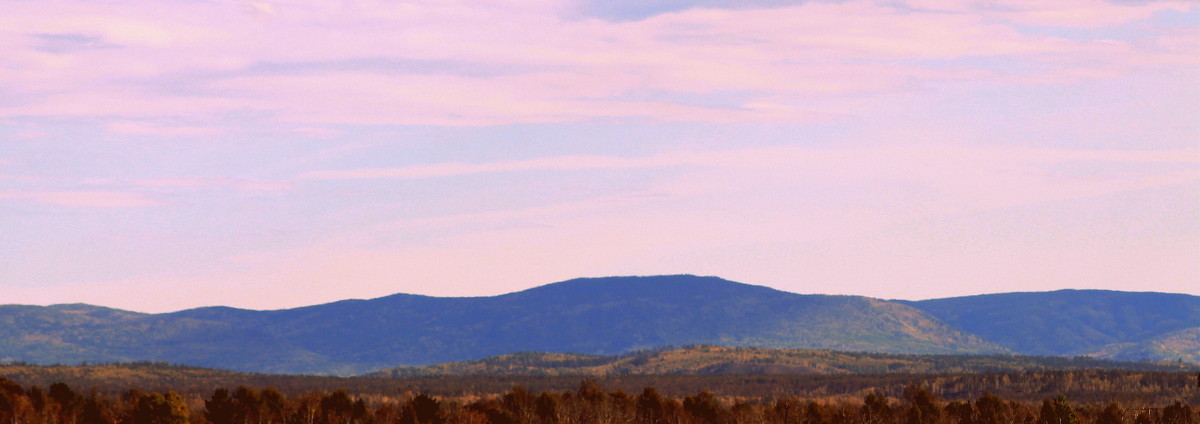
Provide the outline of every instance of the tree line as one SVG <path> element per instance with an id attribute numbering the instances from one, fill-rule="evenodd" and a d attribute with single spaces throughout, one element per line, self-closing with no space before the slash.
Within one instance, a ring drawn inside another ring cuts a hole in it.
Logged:
<path id="1" fill-rule="evenodd" d="M 1196 372 L 1085 369 L 1081 370 L 1044 370 L 922 374 L 900 373 L 868 374 L 709 374 L 610 375 L 590 377 L 608 389 L 637 393 L 651 385 L 665 396 L 679 398 L 706 390 L 719 397 L 772 398 L 788 395 L 814 399 L 822 399 L 848 395 L 860 397 L 867 391 L 878 390 L 890 397 L 900 398 L 908 385 L 915 384 L 925 387 L 947 400 L 971 400 L 990 392 L 1006 399 L 1030 403 L 1064 393 L 1075 403 L 1102 403 L 1114 400 L 1127 405 L 1161 405 L 1180 399 L 1200 405 L 1200 393 Z M 535 392 L 573 390 L 584 376 L 473 375 L 461 376 L 381 377 L 348 377 L 253 374 L 163 364 L 144 363 L 77 366 L 55 366 L 0 364 L 0 375 L 27 385 L 47 386 L 61 382 L 74 387 L 93 388 L 103 395 L 120 398 L 129 387 L 158 392 L 174 391 L 189 399 L 208 397 L 216 387 L 275 387 L 285 395 L 294 396 L 313 391 L 332 392 L 340 388 L 360 395 L 405 398 L 421 393 L 444 399 L 496 395 L 519 385 Z"/>
<path id="2" fill-rule="evenodd" d="M 878 389 L 864 390 L 862 394 L 809 398 L 787 395 L 772 397 L 720 396 L 706 390 L 682 396 L 667 396 L 651 385 L 633 393 L 603 388 L 596 380 L 584 379 L 575 389 L 532 391 L 520 386 L 487 396 L 440 397 L 421 393 L 399 397 L 376 394 L 353 394 L 343 389 L 305 392 L 289 396 L 274 387 L 218 388 L 203 396 L 185 396 L 173 391 L 149 392 L 129 388 L 118 395 L 107 395 L 93 389 L 83 394 L 62 381 L 46 387 L 24 385 L 0 376 L 0 424 L 780 424 L 1197 424 L 1200 418 L 1184 398 L 1161 404 L 1135 404 L 1112 401 L 1096 403 L 1073 403 L 1065 394 L 1033 402 L 1008 399 L 992 393 L 969 399 L 945 400 L 925 386 L 909 385 L 894 397 Z"/>

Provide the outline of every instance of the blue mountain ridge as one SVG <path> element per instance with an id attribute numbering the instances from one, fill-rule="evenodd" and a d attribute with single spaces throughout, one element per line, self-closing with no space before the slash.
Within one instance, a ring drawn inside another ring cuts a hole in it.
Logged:
<path id="1" fill-rule="evenodd" d="M 1080 351 L 1162 330 L 1174 331 L 1189 325 L 1199 327 L 1193 313 L 1200 308 L 1200 297 L 1168 294 L 1171 301 L 1152 309 L 1153 299 L 1132 301 L 1137 307 L 1122 308 L 1111 300 L 1090 300 L 1091 296 L 1142 299 L 1141 293 L 1083 293 L 1077 303 L 1093 308 L 1058 308 L 1052 325 L 1011 327 L 1015 336 L 1002 331 L 1003 325 L 988 326 L 988 320 L 1017 320 L 1001 314 L 1003 302 L 1039 305 L 1037 292 L 1025 298 L 991 294 L 972 299 L 901 302 L 854 296 L 804 295 L 710 277 L 674 276 L 586 278 L 566 281 L 499 296 L 448 298 L 401 294 L 366 300 L 347 300 L 292 309 L 260 311 L 221 307 L 207 307 L 162 314 L 144 314 L 86 305 L 0 306 L 0 360 L 40 363 L 64 363 L 149 360 L 253 372 L 335 374 L 355 374 L 383 368 L 467 360 L 521 351 L 568 352 L 607 355 L 662 346 L 698 344 L 771 348 L 816 349 L 893 353 L 1022 353 L 1027 346 L 1053 346 L 1052 355 Z M 1108 331 L 1101 336 L 1089 332 L 1052 343 L 1027 340 L 1061 336 L 1060 327 L 1083 328 L 1077 320 L 1110 323 L 1086 328 Z M 1105 307 L 1116 307 L 1122 318 L 1096 321 Z M 1164 313 L 1183 316 L 1167 324 L 1144 324 Z M 1045 302 L 1058 301 L 1052 291 Z"/>

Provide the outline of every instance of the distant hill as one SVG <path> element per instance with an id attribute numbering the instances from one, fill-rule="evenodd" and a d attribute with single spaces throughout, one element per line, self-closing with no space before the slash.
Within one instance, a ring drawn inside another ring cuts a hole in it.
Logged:
<path id="1" fill-rule="evenodd" d="M 1044 357 L 1005 355 L 917 355 L 843 352 L 819 350 L 744 348 L 713 346 L 691 346 L 682 348 L 643 351 L 611 356 L 532 352 L 501 355 L 475 360 L 416 367 L 400 367 L 376 372 L 367 375 L 385 377 L 402 377 L 448 375 L 585 375 L 596 376 L 686 374 L 842 374 L 1019 372 L 1036 370 L 1115 369 L 1150 371 L 1200 371 L 1200 365 L 1110 361 L 1084 357 Z"/>
<path id="2" fill-rule="evenodd" d="M 401 294 L 370 300 L 352 300 L 279 311 L 252 311 L 218 307 L 151 315 L 75 305 L 44 308 L 19 306 L 0 307 L 0 358 L 43 363 L 61 362 L 149 360 L 255 372 L 352 374 L 401 365 L 416 365 L 465 360 L 520 351 L 582 352 L 593 354 L 612 354 L 667 345 L 704 344 L 784 348 L 830 349 L 908 353 L 995 353 L 1004 349 L 952 328 L 910 305 L 855 296 L 800 295 L 713 277 L 676 276 L 576 279 L 500 296 L 471 298 L 441 298 Z M 14 318 L 22 321 L 19 325 L 5 325 Z M 91 308 L 92 313 L 71 312 Z"/>
<path id="3" fill-rule="evenodd" d="M 1166 361 L 1179 361 L 1200 364 L 1200 327 L 1194 327 L 1164 334 L 1145 340 L 1134 342 L 1117 343 L 1104 346 L 1092 352 L 1086 354 L 1087 356 L 1122 361 L 1145 361 L 1149 360 Z"/>
<path id="4" fill-rule="evenodd" d="M 1093 353 L 1110 345 L 1120 344 L 1129 349 L 1141 349 L 1132 346 L 1178 331 L 1200 326 L 1200 297 L 1180 294 L 1127 292 L 1092 290 L 1061 290 L 1052 292 L 994 294 L 929 300 L 906 303 L 930 313 L 946 323 L 1016 352 L 1035 355 L 1081 355 Z M 1174 360 L 1178 355 L 1160 351 L 1145 350 L 1146 356 L 1135 359 Z M 1112 356 L 1134 360 L 1130 355 Z M 1193 349 L 1191 357 L 1200 353 Z"/>
<path id="5" fill-rule="evenodd" d="M 255 375 L 234 372 L 193 367 L 171 365 L 163 363 L 126 363 L 122 364 L 59 365 L 0 364 L 0 377 L 24 384 L 45 387 L 58 382 L 64 382 L 79 389 L 98 387 L 108 388 L 112 390 L 125 390 L 131 388 L 140 388 L 144 390 L 172 390 L 191 389 L 195 393 L 210 392 L 215 387 L 256 383 Z"/>
<path id="6" fill-rule="evenodd" d="M 895 302 L 856 296 L 802 295 L 710 277 L 672 276 L 577 279 L 493 297 L 445 298 L 400 294 L 369 300 L 350 300 L 286 310 L 258 311 L 221 307 L 200 308 L 164 314 L 145 314 L 87 305 L 0 306 L 0 360 L 50 364 L 56 363 L 153 361 L 253 372 L 350 375 L 399 366 L 416 366 L 468 360 L 523 351 L 574 352 L 591 355 L 613 355 L 665 346 L 706 345 L 920 354 L 973 354 L 1020 353 L 1050 355 L 1083 355 L 1116 343 L 1140 343 L 1166 333 L 1199 326 L 1196 296 L 1109 292 L 1018 293 L 916 302 Z"/>

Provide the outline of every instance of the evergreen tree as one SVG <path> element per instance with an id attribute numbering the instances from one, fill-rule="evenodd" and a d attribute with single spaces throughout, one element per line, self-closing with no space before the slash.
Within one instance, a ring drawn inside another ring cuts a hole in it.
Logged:
<path id="1" fill-rule="evenodd" d="M 1005 424 L 1009 422 L 1012 411 L 1009 405 L 1002 399 L 998 396 L 992 393 L 987 393 L 976 400 L 974 404 L 975 417 L 977 424 Z"/>
<path id="2" fill-rule="evenodd" d="M 548 423 L 556 423 L 559 421 L 560 403 L 559 397 L 553 392 L 543 392 L 538 397 L 536 401 L 536 413 L 541 422 Z"/>
<path id="3" fill-rule="evenodd" d="M 1162 424 L 1194 424 L 1195 422 L 1194 415 L 1191 408 L 1188 404 L 1178 401 L 1177 401 L 1162 410 Z"/>
<path id="4" fill-rule="evenodd" d="M 345 390 L 340 389 L 324 397 L 320 401 L 320 412 L 317 414 L 321 424 L 350 424 L 353 417 L 354 402 L 350 397 Z"/>
<path id="5" fill-rule="evenodd" d="M 15 422 L 16 408 L 15 402 L 12 395 L 8 392 L 0 389 L 0 423 L 11 423 Z"/>
<path id="6" fill-rule="evenodd" d="M 233 410 L 233 414 L 232 419 L 234 424 L 259 424 L 261 412 L 261 399 L 257 391 L 254 389 L 243 385 L 236 388 L 232 396 Z"/>
<path id="7" fill-rule="evenodd" d="M 116 421 L 114 414 L 112 403 L 106 398 L 101 398 L 93 388 L 88 398 L 83 403 L 81 410 L 80 419 L 81 424 L 114 424 Z"/>
<path id="8" fill-rule="evenodd" d="M 770 414 L 776 421 L 789 423 L 801 421 L 804 415 L 804 407 L 796 397 L 778 397 L 770 409 Z"/>
<path id="9" fill-rule="evenodd" d="M 212 424 L 233 424 L 234 406 L 233 401 L 227 389 L 223 388 L 217 388 L 209 399 L 205 401 L 205 408 L 204 417 Z"/>
<path id="10" fill-rule="evenodd" d="M 1124 412 L 1115 401 L 1108 404 L 1097 419 L 1096 424 L 1124 424 Z"/>
<path id="11" fill-rule="evenodd" d="M 531 422 L 536 415 L 536 397 L 528 392 L 527 389 L 521 386 L 515 386 L 507 393 L 502 398 L 502 403 L 504 407 L 513 417 L 519 423 L 526 423 Z"/>
<path id="12" fill-rule="evenodd" d="M 1065 395 L 1060 395 L 1053 399 L 1045 399 L 1042 404 L 1037 424 L 1079 424 L 1079 419 L 1074 410 L 1068 401 Z"/>
<path id="13" fill-rule="evenodd" d="M 260 395 L 261 405 L 260 411 L 261 415 L 260 422 L 264 424 L 282 424 L 287 416 L 287 401 L 283 394 L 277 389 L 273 387 L 268 387 L 263 389 Z"/>
<path id="14" fill-rule="evenodd" d="M 861 409 L 861 418 L 863 423 L 869 424 L 890 422 L 892 418 L 892 411 L 887 398 L 879 390 L 875 390 L 864 396 L 864 403 Z"/>
<path id="15" fill-rule="evenodd" d="M 351 422 L 355 424 L 372 424 L 372 416 L 369 412 L 364 401 L 361 398 L 354 401 L 351 410 Z"/>
<path id="16" fill-rule="evenodd" d="M 728 422 L 730 412 L 718 401 L 714 395 L 707 391 L 703 391 L 695 395 L 686 397 L 683 402 L 684 409 L 691 415 L 702 422 L 707 423 L 718 424 Z"/>
<path id="17" fill-rule="evenodd" d="M 909 408 L 906 414 L 906 420 L 907 424 L 933 424 L 939 420 L 941 413 L 941 408 L 937 405 L 935 396 L 925 388 L 911 386 L 906 389 L 906 397 L 910 403 Z"/>
<path id="18" fill-rule="evenodd" d="M 157 393 L 137 396 L 136 405 L 132 415 L 132 424 L 188 424 L 190 418 L 187 405 L 182 396 L 172 391 L 163 394 Z"/>
<path id="19" fill-rule="evenodd" d="M 976 424 L 976 414 L 975 409 L 970 403 L 962 401 L 952 401 L 944 409 L 947 416 L 953 419 L 956 424 Z"/>
<path id="20" fill-rule="evenodd" d="M 804 424 L 824 424 L 828 422 L 825 418 L 820 405 L 814 401 L 810 401 L 805 409 L 804 420 Z"/>

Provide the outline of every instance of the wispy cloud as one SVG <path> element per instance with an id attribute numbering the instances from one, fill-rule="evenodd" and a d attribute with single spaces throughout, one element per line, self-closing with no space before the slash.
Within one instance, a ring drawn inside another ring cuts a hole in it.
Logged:
<path id="1" fill-rule="evenodd" d="M 0 190 L 0 200 L 24 201 L 57 206 L 79 208 L 141 208 L 165 206 L 172 204 L 166 199 L 176 196 L 194 196 L 197 190 L 236 192 L 280 192 L 294 189 L 294 183 L 281 181 L 228 178 L 176 177 L 135 179 L 89 178 L 54 178 L 41 176 L 0 174 L 0 182 L 14 183 L 27 188 L 19 189 Z M 87 187 L 87 189 L 64 188 L 60 189 L 50 188 L 55 186 L 64 187 Z"/>
<path id="2" fill-rule="evenodd" d="M 690 9 L 627 22 L 564 18 L 569 4 L 461 3 L 360 3 L 344 9 L 315 2 L 193 3 L 157 7 L 152 11 L 135 4 L 94 5 L 65 0 L 54 14 L 41 13 L 39 3 L 10 3 L 0 25 L 8 29 L 0 41 L 7 53 L 0 84 L 24 100 L 0 107 L 9 116 L 83 115 L 133 118 L 203 116 L 243 113 L 301 123 L 477 125 L 520 122 L 557 122 L 619 117 L 639 117 L 668 121 L 809 121 L 815 115 L 794 105 L 809 97 L 839 93 L 871 93 L 966 79 L 997 84 L 1058 83 L 1116 76 L 1150 63 L 1191 63 L 1197 46 L 1177 44 L 1168 49 L 1136 40 L 1063 38 L 1022 32 L 1021 25 L 1094 28 L 1120 25 L 1165 12 L 1193 10 L 1187 2 L 1108 3 L 1103 1 L 954 3 L 912 1 L 908 6 L 859 1 L 833 3 L 811 2 L 767 9 Z M 206 135 L 210 129 L 125 119 L 108 124 L 112 131 L 129 134 Z M 762 100 L 719 104 L 686 102 L 670 96 L 628 97 L 635 93 L 740 93 Z M 471 66 L 433 69 L 400 65 L 381 68 L 368 65 L 381 60 L 407 63 L 454 61 Z M 112 46 L 108 48 L 45 48 L 47 37 L 58 43 Z M 972 60 L 981 58 L 1006 60 L 1003 68 Z M 507 70 L 493 75 L 478 73 L 490 68 Z"/>
<path id="3" fill-rule="evenodd" d="M 141 193 L 112 191 L 37 191 L 31 192 L 9 191 L 0 193 L 0 199 L 7 199 L 26 200 L 44 204 L 59 206 L 81 208 L 137 208 L 159 206 L 165 203 Z"/>
<path id="4" fill-rule="evenodd" d="M 985 160 L 993 162 L 1029 163 L 1046 162 L 1112 162 L 1200 164 L 1200 150 L 1186 149 L 1131 151 L 1125 150 L 1081 150 L 1009 147 L 1002 146 L 962 147 L 915 146 L 884 147 L 821 149 L 797 147 L 752 148 L 710 151 L 679 151 L 643 157 L 583 156 L 566 156 L 484 163 L 442 163 L 403 167 L 314 171 L 297 175 L 301 180 L 340 180 L 392 178 L 403 179 L 439 178 L 491 173 L 540 171 L 566 171 L 668 167 L 690 165 L 757 167 L 767 166 L 828 167 L 878 169 L 882 166 L 920 169 L 926 161 L 952 162 L 956 160 Z M 856 175 L 852 172 L 840 172 L 844 175 Z"/>
<path id="5" fill-rule="evenodd" d="M 1099 237 L 1094 209 L 1078 221 L 1047 212 L 1046 221 L 1011 220 L 1023 213 L 1041 213 L 1070 205 L 1110 202 L 1137 193 L 1184 190 L 1200 181 L 1200 151 L 1193 149 L 1131 151 L 929 145 L 825 149 L 784 147 L 669 153 L 639 158 L 572 157 L 368 172 L 327 176 L 335 178 L 448 178 L 480 172 L 513 173 L 542 170 L 612 170 L 615 174 L 630 168 L 679 167 L 640 191 L 542 205 L 404 219 L 358 226 L 303 248 L 261 252 L 236 258 L 253 269 L 254 280 L 332 288 L 330 281 L 355 281 L 375 296 L 397 291 L 441 295 L 497 294 L 533 284 L 578 276 L 675 272 L 707 273 L 819 292 L 837 289 L 858 294 L 870 287 L 892 297 L 909 296 L 919 286 L 931 295 L 946 295 L 946 288 L 926 284 L 944 279 L 1031 288 L 1092 275 L 1097 266 L 1112 275 L 1094 278 L 1089 284 L 1115 284 L 1135 271 L 1165 278 L 1189 275 L 1179 249 L 1195 238 L 1160 240 L 1158 234 L 1133 234 L 1134 242 L 1155 245 L 1154 249 L 1127 253 Z M 986 226 L 956 227 L 954 221 L 991 219 Z M 896 279 L 920 281 L 896 290 Z M 1079 236 L 1098 244 L 1073 246 Z M 1019 263 L 1037 271 L 1017 271 Z M 954 290 L 980 290 L 965 285 Z"/>
<path id="6" fill-rule="evenodd" d="M 16 140 L 29 140 L 42 138 L 47 136 L 47 133 L 43 131 L 29 129 L 27 130 L 20 130 L 13 133 L 10 137 Z"/>
<path id="7" fill-rule="evenodd" d="M 217 291 L 259 299 L 264 292 L 305 292 L 278 306 L 350 296 L 391 293 L 454 285 L 446 294 L 485 294 L 584 274 L 704 272 L 799 290 L 802 278 L 891 287 L 945 281 L 1050 281 L 1196 281 L 1195 201 L 1200 157 L 1194 142 L 1200 69 L 1200 5 L 1178 1 L 693 0 L 658 3 L 592 0 L 91 2 L 80 0 L 0 1 L 0 174 L 0 201 L 31 223 L 0 242 L 0 254 L 19 266 L 10 278 L 36 287 L 46 281 L 111 281 L 129 294 L 170 281 L 172 301 L 182 305 Z M 86 258 L 47 254 L 79 239 L 77 231 L 90 234 Z"/>
<path id="8" fill-rule="evenodd" d="M 476 174 L 530 171 L 565 171 L 574 170 L 642 168 L 678 165 L 697 162 L 702 158 L 689 155 L 664 155 L 664 156 L 640 158 L 626 158 L 599 156 L 572 156 L 541 158 L 515 161 L 484 163 L 445 163 L 396 168 L 315 171 L 302 174 L 297 178 L 312 180 L 336 180 L 389 178 L 412 179 L 460 176 Z"/>
<path id="9" fill-rule="evenodd" d="M 360 242 L 377 238 L 420 241 L 421 249 L 454 244 L 463 237 L 481 243 L 491 235 L 508 240 L 522 232 L 563 233 L 626 225 L 632 233 L 690 240 L 753 240 L 757 243 L 788 243 L 799 233 L 806 239 L 863 237 L 901 223 L 931 221 L 1034 205 L 1056 204 L 1170 187 L 1193 185 L 1200 181 L 1200 150 L 1190 149 L 1126 151 L 984 146 L 905 145 L 831 149 L 791 147 L 751 148 L 700 152 L 682 151 L 627 158 L 574 156 L 475 164 L 452 163 L 396 168 L 312 172 L 299 178 L 312 180 L 403 179 L 449 178 L 494 172 L 498 181 L 505 181 L 504 173 L 552 171 L 562 172 L 668 168 L 672 172 L 654 172 L 654 181 L 635 191 L 607 194 L 580 201 L 395 221 L 341 234 L 340 241 L 324 245 L 352 251 L 365 248 Z"/>
<path id="10" fill-rule="evenodd" d="M 1118 25 L 1132 21 L 1146 19 L 1157 13 L 1169 11 L 1183 12 L 1195 7 L 1195 3 L 1180 1 L 1115 2 L 1099 0 L 1069 0 L 1050 3 L 1028 0 L 1007 0 L 996 2 L 989 2 L 987 6 L 980 7 L 979 2 L 972 5 L 986 13 L 1019 24 L 1063 27 L 1096 28 Z M 937 2 L 925 2 L 931 4 Z"/>
<path id="11" fill-rule="evenodd" d="M 134 186 L 152 188 L 227 188 L 242 191 L 280 191 L 292 189 L 294 184 L 284 181 L 254 180 L 248 179 L 224 178 L 203 178 L 199 177 L 185 178 L 158 178 L 134 180 L 125 182 L 125 184 Z"/>
<path id="12" fill-rule="evenodd" d="M 149 122 L 129 121 L 121 121 L 119 122 L 112 122 L 105 125 L 106 130 L 111 133 L 127 135 L 150 136 L 211 136 L 220 134 L 220 130 L 215 128 L 187 125 L 166 125 Z"/>

